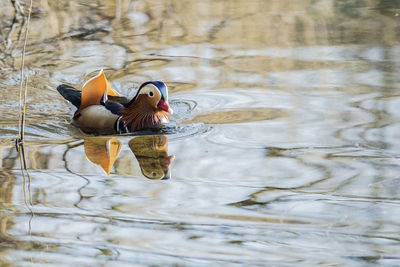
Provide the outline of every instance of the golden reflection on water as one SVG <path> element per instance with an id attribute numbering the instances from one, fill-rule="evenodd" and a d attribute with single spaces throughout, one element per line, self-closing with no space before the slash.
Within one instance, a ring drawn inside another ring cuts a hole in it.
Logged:
<path id="1" fill-rule="evenodd" d="M 252 109 L 248 108 L 248 109 L 233 110 L 225 111 L 219 111 L 207 114 L 199 115 L 195 117 L 189 121 L 182 122 L 187 124 L 194 123 L 198 123 L 200 122 L 210 124 L 225 124 L 240 123 L 253 122 L 278 119 L 285 116 L 285 112 L 281 110 L 277 109 L 265 108 L 256 108 Z"/>
<path id="2" fill-rule="evenodd" d="M 122 144 L 117 138 L 113 137 L 93 137 L 87 138 L 84 141 L 85 154 L 88 160 L 95 164 L 101 166 L 106 173 L 110 174 L 113 165 L 121 149 Z"/>
<path id="3" fill-rule="evenodd" d="M 169 179 L 171 171 L 170 168 L 171 163 L 174 157 L 173 155 L 168 155 L 168 137 L 165 135 L 145 135 L 132 138 L 128 144 L 131 150 L 135 156 L 139 164 L 142 174 L 149 179 Z M 88 160 L 97 165 L 101 166 L 104 171 L 109 175 L 115 162 L 120 152 L 122 147 L 122 142 L 115 137 L 91 137 L 84 139 L 85 154 Z"/>

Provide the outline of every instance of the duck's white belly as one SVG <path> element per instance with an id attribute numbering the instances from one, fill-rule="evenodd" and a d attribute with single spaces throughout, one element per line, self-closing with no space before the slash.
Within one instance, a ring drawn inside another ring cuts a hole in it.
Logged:
<path id="1" fill-rule="evenodd" d="M 90 133 L 96 133 L 100 134 L 113 133 L 115 132 L 114 125 L 119 116 L 112 113 L 103 106 L 101 105 L 92 105 L 85 108 L 77 114 L 75 116 L 74 120 L 74 124 L 76 125 L 84 131 Z"/>

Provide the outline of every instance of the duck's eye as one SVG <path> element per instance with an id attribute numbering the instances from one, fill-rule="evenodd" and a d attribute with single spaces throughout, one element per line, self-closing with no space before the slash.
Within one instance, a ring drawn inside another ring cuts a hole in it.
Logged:
<path id="1" fill-rule="evenodd" d="M 150 97 L 153 97 L 154 95 L 153 91 L 151 91 L 148 93 Z"/>

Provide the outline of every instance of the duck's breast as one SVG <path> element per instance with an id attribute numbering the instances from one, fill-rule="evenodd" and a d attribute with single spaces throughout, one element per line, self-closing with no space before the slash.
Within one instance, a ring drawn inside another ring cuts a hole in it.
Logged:
<path id="1" fill-rule="evenodd" d="M 108 110 L 102 105 L 91 105 L 78 112 L 74 117 L 74 124 L 81 128 L 85 132 L 97 134 L 110 134 L 115 133 L 115 123 L 119 116 L 113 113 Z"/>

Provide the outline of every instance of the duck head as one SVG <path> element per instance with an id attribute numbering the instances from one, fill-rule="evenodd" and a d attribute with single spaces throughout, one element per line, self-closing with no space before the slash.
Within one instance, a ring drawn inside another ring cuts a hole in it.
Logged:
<path id="1" fill-rule="evenodd" d="M 173 110 L 170 107 L 168 103 L 168 89 L 165 83 L 161 81 L 150 81 L 144 83 L 140 86 L 138 91 L 136 95 L 132 101 L 136 101 L 138 98 L 142 97 L 147 99 L 148 103 L 156 110 L 156 109 L 163 110 L 169 113 L 173 114 Z"/>
<path id="2" fill-rule="evenodd" d="M 173 111 L 170 107 L 168 101 L 168 90 L 166 84 L 160 81 L 150 81 L 142 84 L 134 98 L 126 104 L 124 104 L 124 108 L 118 112 L 121 114 L 120 121 L 130 131 L 136 131 L 151 128 L 160 125 L 160 124 L 169 122 L 169 114 L 173 114 Z"/>

